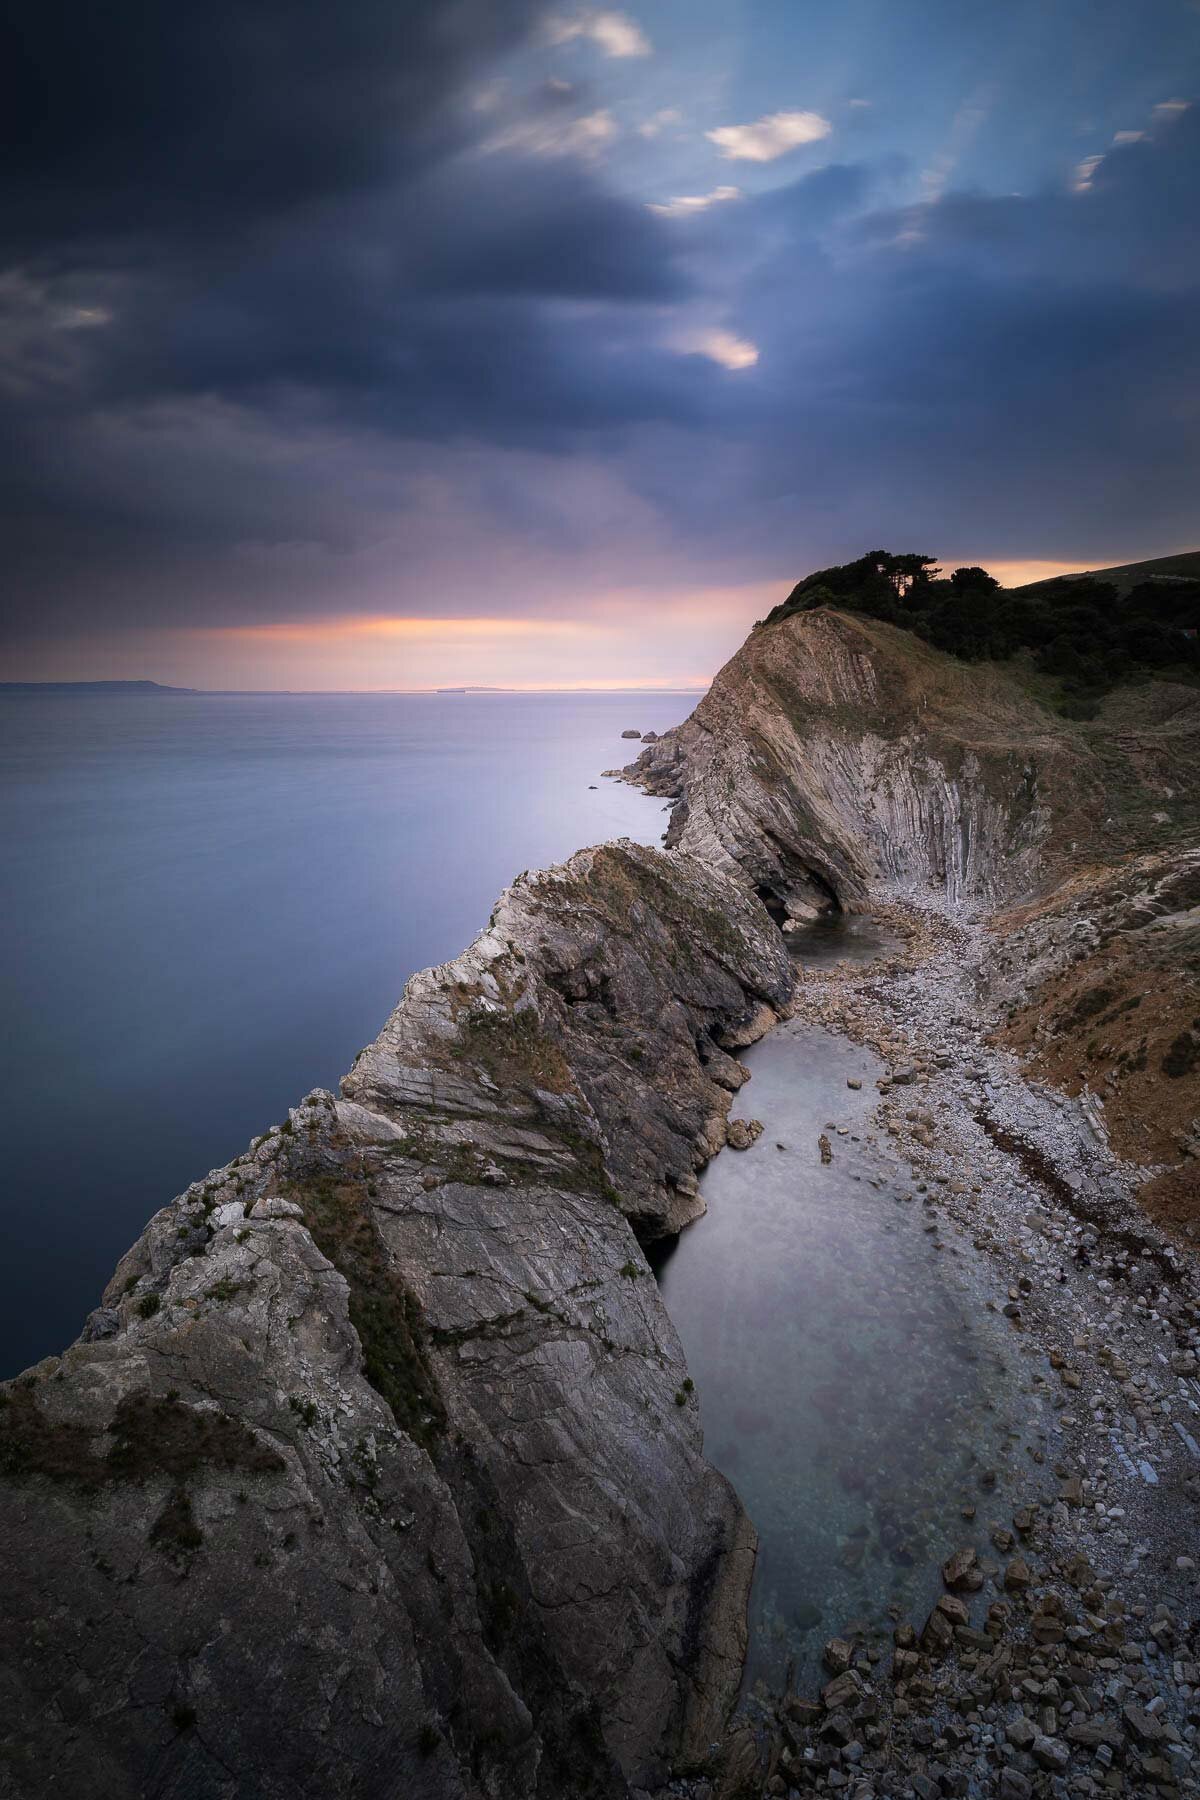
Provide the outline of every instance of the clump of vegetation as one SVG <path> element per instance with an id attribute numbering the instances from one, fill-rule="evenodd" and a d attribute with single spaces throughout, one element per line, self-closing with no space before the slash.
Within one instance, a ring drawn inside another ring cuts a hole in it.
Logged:
<path id="1" fill-rule="evenodd" d="M 1058 1024 L 1062 1030 L 1067 1031 L 1078 1028 L 1103 1013 L 1117 997 L 1118 991 L 1114 986 L 1100 984 L 1077 995 L 1073 1004 L 1060 1014 Z"/>
<path id="2" fill-rule="evenodd" d="M 637 1264 L 631 1259 L 625 1262 L 619 1270 L 619 1274 L 629 1280 L 636 1280 L 639 1276 L 641 1272 Z"/>
<path id="3" fill-rule="evenodd" d="M 279 1454 L 259 1441 L 249 1429 L 225 1413 L 181 1405 L 178 1399 L 154 1398 L 144 1394 L 128 1395 L 119 1403 L 109 1429 L 114 1443 L 104 1456 L 96 1451 L 94 1430 L 49 1418 L 36 1404 L 32 1390 L 19 1387 L 8 1392 L 7 1404 L 0 1409 L 0 1473 L 16 1478 L 39 1476 L 93 1490 L 109 1481 L 137 1481 L 165 1474 L 178 1481 L 201 1468 L 243 1469 L 252 1473 L 276 1472 L 285 1466 Z"/>
<path id="4" fill-rule="evenodd" d="M 570 1072 L 560 1048 L 544 1033 L 532 1008 L 513 1010 L 474 1009 L 459 1018 L 463 1036 L 454 1049 L 455 1055 L 480 1065 L 499 1086 L 521 1085 L 561 1093 L 571 1086 Z"/>
<path id="5" fill-rule="evenodd" d="M 156 1293 L 148 1293 L 139 1301 L 136 1310 L 143 1319 L 148 1319 L 159 1312 L 161 1305 L 161 1296 Z"/>
<path id="6" fill-rule="evenodd" d="M 227 1302 L 231 1300 L 249 1284 L 237 1282 L 228 1276 L 223 1276 L 210 1288 L 206 1292 L 206 1298 L 222 1302 Z"/>
<path id="7" fill-rule="evenodd" d="M 1189 1074 L 1200 1065 L 1200 1016 L 1193 1020 L 1191 1028 L 1179 1034 L 1169 1047 L 1161 1062 L 1162 1071 L 1169 1077 L 1177 1079 Z"/>
<path id="8" fill-rule="evenodd" d="M 293 1413 L 299 1417 L 306 1427 L 311 1428 L 316 1422 L 318 1415 L 318 1409 L 315 1402 L 302 1396 L 294 1394 L 289 1397 L 289 1406 Z"/>
<path id="9" fill-rule="evenodd" d="M 175 1488 L 150 1531 L 150 1542 L 171 1554 L 188 1555 L 195 1552 L 203 1544 L 203 1532 L 196 1521 L 189 1496 L 184 1488 Z"/>
<path id="10" fill-rule="evenodd" d="M 1200 673 L 1200 579 L 1144 579 L 1122 596 L 1116 585 L 1088 575 L 1063 577 L 1021 589 L 1005 590 L 984 568 L 962 566 L 943 579 L 932 557 L 878 550 L 848 564 L 820 570 L 805 578 L 764 620 L 767 625 L 797 613 L 828 606 L 873 617 L 912 632 L 939 649 L 963 660 L 1007 660 L 1022 652 L 1030 653 L 1037 668 L 1061 683 L 1060 713 L 1071 718 L 1094 718 L 1099 699 L 1114 686 L 1164 669 L 1194 677 Z"/>
<path id="11" fill-rule="evenodd" d="M 424 1349 L 424 1328 L 419 1305 L 392 1269 L 373 1221 L 364 1182 L 351 1178 L 340 1182 L 320 1176 L 293 1196 L 303 1205 L 306 1224 L 318 1246 L 350 1284 L 349 1314 L 363 1347 L 363 1375 L 390 1406 L 398 1424 L 419 1443 L 430 1446 L 445 1426 L 445 1409 Z"/>

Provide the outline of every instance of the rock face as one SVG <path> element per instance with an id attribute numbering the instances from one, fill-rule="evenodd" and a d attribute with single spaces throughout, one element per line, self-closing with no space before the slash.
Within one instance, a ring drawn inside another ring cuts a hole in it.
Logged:
<path id="1" fill-rule="evenodd" d="M 667 841 L 749 878 L 786 930 L 834 904 L 853 910 L 906 891 L 992 913 L 992 947 L 979 972 L 979 989 L 1001 1042 L 1028 1057 L 1035 1074 L 1081 1098 L 1094 1131 L 1144 1169 L 1141 1203 L 1162 1223 L 1190 1239 L 1200 1238 L 1200 874 L 1200 693 L 1176 682 L 1147 679 L 1107 695 L 1094 721 L 1068 722 L 1034 701 L 1010 669 L 957 662 L 902 631 L 865 617 L 819 608 L 755 628 L 688 720 L 645 750 L 623 775 L 648 791 L 677 798 Z"/>
<path id="2" fill-rule="evenodd" d="M 505 892 L 486 931 L 458 961 L 416 977 L 376 1043 L 360 1055 L 339 1099 L 315 1091 L 245 1155 L 166 1206 L 123 1260 L 79 1343 L 0 1390 L 0 1540 L 6 1549 L 0 1794 L 240 1796 L 617 1796 L 718 1736 L 740 1676 L 754 1535 L 730 1487 L 707 1464 L 682 1354 L 635 1236 L 671 1231 L 696 1211 L 695 1173 L 724 1137 L 724 1112 L 743 1072 L 723 1047 L 788 1003 L 792 980 L 781 939 L 743 888 L 685 858 L 621 844 L 586 852 Z"/>
<path id="3" fill-rule="evenodd" d="M 1200 849 L 1182 848 L 1129 857 L 1118 867 L 1082 870 L 1043 895 L 994 919 L 994 938 L 983 972 L 1001 1043 L 1021 1053 L 1037 1077 L 1082 1099 L 1088 1116 L 1120 1156 L 1148 1170 L 1138 1198 L 1157 1221 L 1194 1242 L 1200 1220 Z"/>
<path id="4" fill-rule="evenodd" d="M 985 667 L 957 663 L 904 632 L 865 618 L 820 609 L 757 628 L 722 671 L 689 719 L 654 743 L 624 775 L 650 792 L 679 799 L 668 840 L 719 866 L 735 864 L 794 917 L 810 916 L 833 901 L 851 910 L 862 905 L 876 882 L 940 888 L 950 900 L 1026 892 L 1039 869 L 1052 826 L 1100 807 L 1099 784 L 1070 727 L 1027 700 L 1009 679 Z"/>

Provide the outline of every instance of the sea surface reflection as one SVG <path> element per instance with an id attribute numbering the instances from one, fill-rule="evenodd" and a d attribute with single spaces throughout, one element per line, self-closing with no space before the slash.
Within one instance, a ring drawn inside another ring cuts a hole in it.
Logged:
<path id="1" fill-rule="evenodd" d="M 637 752 L 622 728 L 665 730 L 691 710 L 690 694 L 44 694 L 0 696 L 0 1089 L 5 1099 L 4 1183 L 0 1209 L 0 1375 L 10 1375 L 74 1338 L 118 1260 L 152 1213 L 194 1179 L 229 1159 L 314 1085 L 334 1086 L 359 1048 L 377 1034 L 412 971 L 455 955 L 485 924 L 498 891 L 523 869 L 555 862 L 583 845 L 622 835 L 657 844 L 666 823 L 663 804 L 597 774 Z"/>

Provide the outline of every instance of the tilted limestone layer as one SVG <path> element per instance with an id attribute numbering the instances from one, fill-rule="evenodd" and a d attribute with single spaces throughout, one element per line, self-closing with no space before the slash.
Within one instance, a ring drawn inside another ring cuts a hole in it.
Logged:
<path id="1" fill-rule="evenodd" d="M 0 1390 L 0 1539 L 6 1557 L 0 1647 L 0 1794 L 132 1796 L 615 1796 L 718 1735 L 739 1679 L 754 1535 L 730 1487 L 708 1466 L 681 1350 L 635 1237 L 673 1228 L 696 1210 L 695 1172 L 721 1141 L 728 1099 L 743 1073 L 728 1052 L 787 1004 L 792 980 L 780 937 L 740 886 L 682 856 L 619 844 L 585 852 L 506 891 L 487 930 L 458 961 L 416 977 L 376 1043 L 360 1056 L 339 1100 L 316 1091 L 246 1154 L 163 1209 L 124 1259 L 80 1342 Z"/>
<path id="2" fill-rule="evenodd" d="M 1050 793 L 1057 799 L 1061 832 L 1103 804 L 1095 774 L 1070 727 L 1026 698 L 1009 678 L 985 666 L 957 663 L 909 634 L 864 618 L 821 609 L 758 627 L 721 672 L 690 718 L 645 750 L 625 776 L 651 792 L 680 799 L 668 840 L 721 866 L 737 865 L 801 917 L 834 899 L 847 908 L 861 907 L 877 881 L 942 889 L 951 900 L 1021 893 L 1032 885 L 1051 830 Z"/>

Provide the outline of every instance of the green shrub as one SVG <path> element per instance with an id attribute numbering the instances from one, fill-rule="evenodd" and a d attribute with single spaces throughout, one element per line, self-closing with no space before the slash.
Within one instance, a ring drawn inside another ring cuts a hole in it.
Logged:
<path id="1" fill-rule="evenodd" d="M 1198 1020 L 1191 1030 L 1186 1030 L 1177 1036 L 1162 1059 L 1161 1066 L 1163 1071 L 1169 1078 L 1178 1079 L 1191 1073 L 1200 1063 L 1200 1037 L 1197 1033 Z"/>

